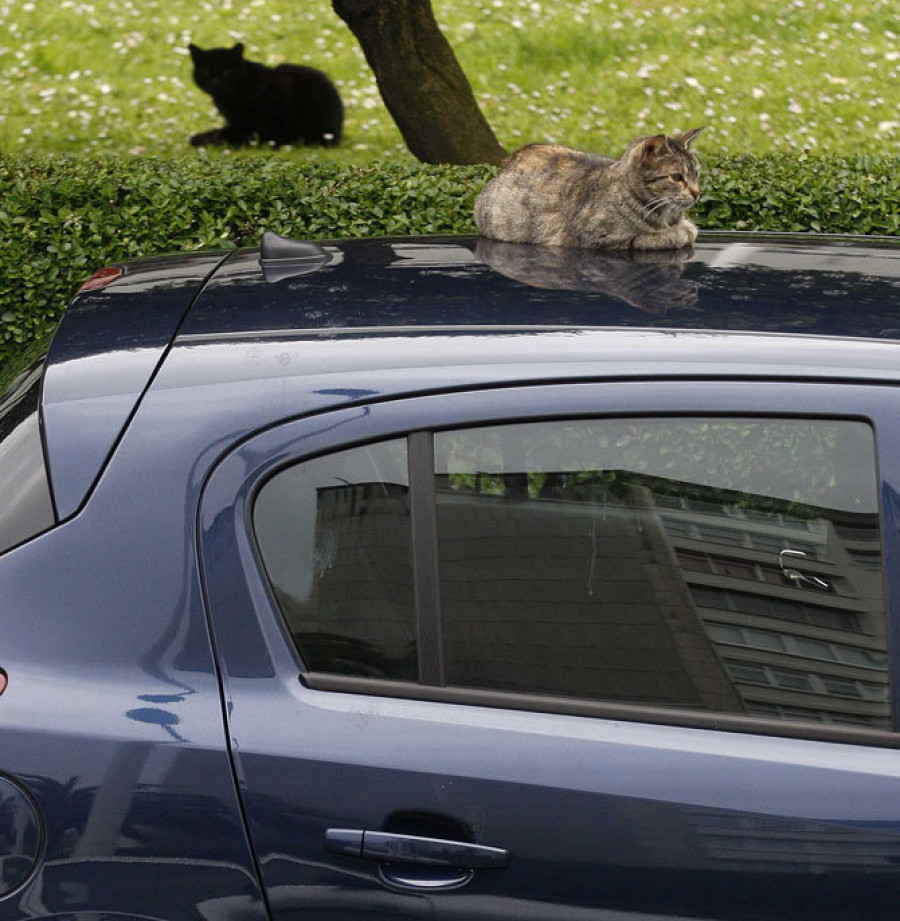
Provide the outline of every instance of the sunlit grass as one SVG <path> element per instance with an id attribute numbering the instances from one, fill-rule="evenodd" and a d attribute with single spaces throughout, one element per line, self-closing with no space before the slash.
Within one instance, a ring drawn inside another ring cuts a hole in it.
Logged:
<path id="1" fill-rule="evenodd" d="M 500 142 L 510 150 L 529 141 L 546 139 L 614 154 L 635 134 L 707 125 L 702 148 L 726 154 L 804 151 L 839 154 L 900 152 L 900 20 L 896 0 L 662 0 L 433 0 L 435 11 Z M 222 123 L 210 100 L 192 84 L 188 42 L 207 47 L 244 41 L 251 58 L 271 64 L 286 60 L 318 66 L 334 78 L 346 103 L 345 139 L 339 150 L 285 154 L 353 162 L 408 155 L 354 37 L 323 0 L 0 0 L 0 151 L 12 153 L 100 152 L 172 155 L 189 152 L 188 135 Z"/>

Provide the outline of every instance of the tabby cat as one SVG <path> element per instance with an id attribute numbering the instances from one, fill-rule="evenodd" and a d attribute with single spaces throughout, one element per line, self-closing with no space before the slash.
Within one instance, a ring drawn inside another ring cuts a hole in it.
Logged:
<path id="1" fill-rule="evenodd" d="M 485 186 L 475 203 L 475 220 L 481 235 L 490 239 L 557 246 L 627 250 L 674 249 L 692 245 L 697 235 L 697 228 L 683 214 L 699 198 L 699 161 L 691 146 L 702 129 L 695 129 L 672 136 L 659 135 L 636 138 L 618 160 L 551 144 L 531 144 L 520 149 L 507 160 L 499 174 Z"/>
<path id="2" fill-rule="evenodd" d="M 192 43 L 189 47 L 194 66 L 194 79 L 199 88 L 211 95 L 216 106 L 227 122 L 223 127 L 196 134 L 191 139 L 191 145 L 198 146 L 222 144 L 243 145 L 254 139 L 277 146 L 289 144 L 334 146 L 340 140 L 343 118 L 343 105 L 338 91 L 327 75 L 311 67 L 292 64 L 281 64 L 273 68 L 245 59 L 243 44 L 239 43 L 232 48 L 201 49 Z"/>

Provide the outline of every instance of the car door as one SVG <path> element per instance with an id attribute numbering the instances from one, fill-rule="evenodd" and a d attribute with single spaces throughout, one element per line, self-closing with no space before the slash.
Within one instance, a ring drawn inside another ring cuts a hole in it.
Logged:
<path id="1" fill-rule="evenodd" d="M 428 918 L 871 919 L 893 917 L 900 872 L 900 766 L 890 693 L 891 642 L 887 615 L 898 589 L 883 563 L 896 551 L 899 444 L 887 420 L 897 412 L 895 392 L 874 386 L 672 381 L 551 385 L 415 398 L 354 406 L 269 429 L 225 457 L 207 484 L 200 521 L 202 561 L 238 784 L 273 919 Z"/>

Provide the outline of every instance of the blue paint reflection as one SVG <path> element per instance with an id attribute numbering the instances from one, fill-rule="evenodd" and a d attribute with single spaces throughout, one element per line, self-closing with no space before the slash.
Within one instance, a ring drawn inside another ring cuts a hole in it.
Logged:
<path id="1" fill-rule="evenodd" d="M 187 741 L 173 727 L 180 723 L 180 718 L 169 711 L 158 708 L 138 708 L 126 712 L 126 717 L 140 722 L 158 725 L 175 740 L 180 742 Z"/>

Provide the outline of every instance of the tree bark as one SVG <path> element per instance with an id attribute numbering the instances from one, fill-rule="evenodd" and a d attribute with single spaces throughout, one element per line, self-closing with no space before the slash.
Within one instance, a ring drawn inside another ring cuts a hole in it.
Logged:
<path id="1" fill-rule="evenodd" d="M 506 155 L 476 102 L 474 95 L 450 45 L 438 27 L 429 0 L 332 0 L 333 9 L 355 35 L 376 78 L 382 98 L 412 154 L 422 162 L 460 164 L 499 163 Z"/>

